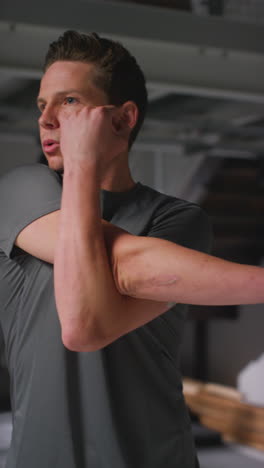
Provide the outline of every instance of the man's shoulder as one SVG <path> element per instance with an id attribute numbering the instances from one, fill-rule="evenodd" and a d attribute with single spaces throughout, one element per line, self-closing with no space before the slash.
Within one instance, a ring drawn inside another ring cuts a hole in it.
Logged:
<path id="1" fill-rule="evenodd" d="M 152 213 L 148 227 L 148 235 L 165 239 L 175 242 L 187 247 L 207 252 L 210 250 L 212 235 L 211 223 L 208 215 L 198 204 L 173 196 L 165 194 L 147 186 L 142 186 L 145 196 L 152 207 Z"/>
<path id="2" fill-rule="evenodd" d="M 169 195 L 144 184 L 140 184 L 142 197 L 144 197 L 147 201 L 152 203 L 156 208 L 156 215 L 168 214 L 172 215 L 173 213 L 178 214 L 184 213 L 188 216 L 197 215 L 200 213 L 205 215 L 205 217 L 208 217 L 204 211 L 197 203 L 193 202 L 180 198 L 176 196 Z"/>
<path id="3" fill-rule="evenodd" d="M 20 232 L 28 225 L 37 219 L 47 214 L 60 208 L 62 187 L 58 174 L 54 171 L 45 165 L 36 163 L 18 166 L 15 167 L 1 176 L 0 181 L 0 218 L 1 222 L 0 229 L 0 247 L 9 257 L 15 244 L 15 240 Z"/>
<path id="4" fill-rule="evenodd" d="M 0 175 L 0 184 L 11 183 L 14 181 L 20 182 L 26 182 L 31 179 L 39 177 L 51 177 L 59 180 L 59 174 L 54 171 L 44 164 L 38 163 L 30 163 L 28 164 L 18 165 L 12 168 Z"/>

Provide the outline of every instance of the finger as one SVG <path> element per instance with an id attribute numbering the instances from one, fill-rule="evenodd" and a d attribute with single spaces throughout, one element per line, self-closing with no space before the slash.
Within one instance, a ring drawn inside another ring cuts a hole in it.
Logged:
<path id="1" fill-rule="evenodd" d="M 102 106 L 97 106 L 99 107 L 106 110 L 107 111 L 112 111 L 118 109 L 118 107 L 114 105 L 104 105 Z"/>
<path id="2" fill-rule="evenodd" d="M 96 110 L 103 115 L 110 118 L 113 116 L 118 115 L 119 111 L 119 107 L 118 107 L 114 105 L 105 105 L 101 106 L 96 106 L 95 109 Z"/>
<path id="3" fill-rule="evenodd" d="M 97 106 L 92 109 L 90 115 L 91 115 L 91 119 L 98 122 L 101 121 L 101 123 L 105 122 L 105 124 L 110 125 L 111 125 L 111 127 L 115 126 L 115 122 L 121 121 L 120 120 L 120 109 L 117 107 L 113 105 L 104 105 L 102 106 Z"/>

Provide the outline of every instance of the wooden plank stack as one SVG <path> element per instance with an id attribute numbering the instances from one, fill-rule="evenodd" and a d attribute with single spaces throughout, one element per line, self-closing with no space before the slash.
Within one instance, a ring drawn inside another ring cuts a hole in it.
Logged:
<path id="1" fill-rule="evenodd" d="M 264 407 L 259 407 L 243 402 L 242 396 L 236 389 L 216 384 L 204 384 L 201 382 L 189 379 L 184 379 L 183 384 L 183 389 L 186 402 L 192 412 L 198 416 L 201 423 L 205 426 L 221 433 L 224 440 L 246 445 L 259 449 L 264 451 Z"/>

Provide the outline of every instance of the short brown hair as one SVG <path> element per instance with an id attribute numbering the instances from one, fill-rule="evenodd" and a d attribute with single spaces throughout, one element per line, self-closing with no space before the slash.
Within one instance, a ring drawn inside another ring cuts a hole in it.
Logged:
<path id="1" fill-rule="evenodd" d="M 144 74 L 133 56 L 119 43 L 105 38 L 99 37 L 95 32 L 88 35 L 79 33 L 75 31 L 66 31 L 58 40 L 50 44 L 44 63 L 44 71 L 56 61 L 77 61 L 91 63 L 95 65 L 97 73 L 95 73 L 94 84 L 105 92 L 108 97 L 110 104 L 119 106 L 125 102 L 131 100 L 137 105 L 139 113 L 138 121 L 131 133 L 129 143 L 129 148 L 132 145 L 141 127 L 144 120 L 147 106 L 147 94 Z"/>

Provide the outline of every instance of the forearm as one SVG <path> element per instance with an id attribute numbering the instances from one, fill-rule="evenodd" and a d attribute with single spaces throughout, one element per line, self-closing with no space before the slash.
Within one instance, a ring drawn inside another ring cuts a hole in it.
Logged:
<path id="1" fill-rule="evenodd" d="M 55 293 L 57 308 L 62 328 L 62 339 L 69 347 L 77 335 L 81 344 L 83 335 L 87 341 L 87 333 L 100 325 L 96 321 L 99 311 L 106 310 L 109 303 L 113 304 L 118 299 L 115 290 L 112 276 L 110 272 L 103 236 L 100 218 L 99 193 L 99 177 L 97 167 L 93 164 L 84 164 L 81 168 L 77 163 L 65 168 L 61 209 L 58 236 L 54 256 L 54 273 Z"/>
<path id="2" fill-rule="evenodd" d="M 127 332 L 141 325 L 163 312 L 167 308 L 158 302 L 154 304 L 147 300 L 138 300 L 121 295 L 117 290 L 108 258 L 100 216 L 99 195 L 99 184 L 97 170 L 93 165 L 85 164 L 81 169 L 76 165 L 69 170 L 65 167 L 62 200 L 58 234 L 54 258 L 54 275 L 56 303 L 62 329 L 62 340 L 68 348 L 78 351 L 88 351 L 97 349 L 111 342 Z"/>

